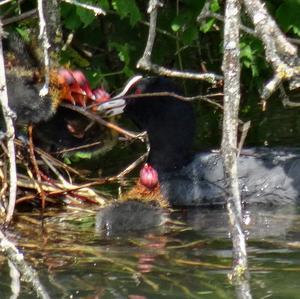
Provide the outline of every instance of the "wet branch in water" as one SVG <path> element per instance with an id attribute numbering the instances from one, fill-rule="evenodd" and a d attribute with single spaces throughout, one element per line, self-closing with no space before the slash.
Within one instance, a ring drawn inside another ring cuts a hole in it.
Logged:
<path id="1" fill-rule="evenodd" d="M 239 41 L 240 7 L 239 0 L 227 0 L 225 10 L 224 45 L 223 70 L 224 70 L 224 114 L 223 123 L 222 152 L 225 176 L 228 188 L 227 207 L 228 211 L 231 234 L 233 245 L 233 264 L 232 281 L 238 285 L 245 282 L 249 277 L 245 236 L 243 232 L 242 210 L 239 189 L 237 163 L 237 139 L 238 117 L 240 98 L 240 56 Z M 252 298 L 248 286 L 248 291 L 242 294 L 242 298 Z"/>
<path id="2" fill-rule="evenodd" d="M 46 299 L 50 299 L 50 297 L 42 284 L 39 279 L 36 271 L 31 266 L 27 264 L 22 253 L 20 253 L 13 243 L 9 241 L 0 229 L 0 249 L 17 270 L 22 276 L 22 280 L 30 284 L 37 293 L 38 298 Z"/>

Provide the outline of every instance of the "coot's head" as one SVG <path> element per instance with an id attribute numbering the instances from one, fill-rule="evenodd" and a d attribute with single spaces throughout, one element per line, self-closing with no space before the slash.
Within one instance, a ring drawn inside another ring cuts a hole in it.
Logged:
<path id="1" fill-rule="evenodd" d="M 171 80 L 163 77 L 146 77 L 136 76 L 130 80 L 121 93 L 112 99 L 99 107 L 99 111 L 103 112 L 107 115 L 115 115 L 124 112 L 135 124 L 140 129 L 148 133 L 150 145 L 150 152 L 148 161 L 158 172 L 163 171 L 170 171 L 180 168 L 189 161 L 195 132 L 195 117 L 192 105 L 191 103 L 177 98 L 173 95 L 183 95 L 177 84 Z"/>

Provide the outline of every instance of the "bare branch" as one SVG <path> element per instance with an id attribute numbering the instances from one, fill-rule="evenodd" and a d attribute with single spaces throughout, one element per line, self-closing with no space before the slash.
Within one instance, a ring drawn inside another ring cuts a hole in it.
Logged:
<path id="1" fill-rule="evenodd" d="M 40 91 L 40 96 L 43 96 L 42 97 L 47 95 L 49 91 L 50 75 L 50 60 L 48 50 L 50 47 L 49 41 L 48 40 L 46 24 L 45 17 L 44 18 L 43 1 L 45 0 L 38 0 L 38 6 L 39 22 L 40 28 L 39 39 L 41 39 L 42 43 L 43 50 L 44 56 L 45 77 L 45 83 L 41 90 Z"/>
<path id="2" fill-rule="evenodd" d="M 247 260 L 246 243 L 242 228 L 242 212 L 239 189 L 237 163 L 237 139 L 238 117 L 240 98 L 240 62 L 239 35 L 240 13 L 240 5 L 239 0 L 226 0 L 225 16 L 224 39 L 224 56 L 223 60 L 224 78 L 224 114 L 223 125 L 222 148 L 222 152 L 224 167 L 225 177 L 228 183 L 228 191 L 227 206 L 232 237 L 233 247 L 233 281 L 239 283 L 249 276 L 248 269 Z M 251 296 L 246 298 L 251 298 Z"/>
<path id="3" fill-rule="evenodd" d="M 224 22 L 224 16 L 220 14 L 212 12 L 208 9 L 205 10 L 203 9 L 197 18 L 197 21 L 200 22 L 205 19 L 210 18 L 214 18 L 222 22 Z M 246 26 L 242 24 L 240 24 L 240 30 L 246 33 L 255 37 L 259 38 L 259 35 L 253 29 Z M 300 39 L 292 38 L 287 38 L 288 41 L 292 43 L 300 45 Z M 208 1 L 207 3 L 209 4 Z"/>
<path id="4" fill-rule="evenodd" d="M 143 69 L 157 74 L 166 76 L 171 77 L 175 77 L 189 79 L 205 80 L 212 83 L 223 79 L 222 76 L 209 73 L 202 74 L 198 73 L 181 71 L 168 69 L 166 68 L 152 63 L 151 60 L 152 51 L 155 39 L 156 31 L 157 15 L 157 11 L 160 6 L 161 8 L 161 3 L 157 0 L 149 0 L 148 12 L 150 15 L 150 21 L 149 28 L 148 37 L 145 49 L 142 57 L 137 64 L 137 68 Z"/>
<path id="5" fill-rule="evenodd" d="M 266 86 L 262 94 L 262 98 L 265 99 L 271 95 L 278 87 L 280 82 L 287 80 L 295 80 L 299 81 L 300 72 L 299 63 L 299 59 L 297 53 L 297 48 L 289 42 L 276 23 L 266 10 L 265 5 L 258 0 L 243 0 L 244 4 L 248 13 L 252 20 L 255 27 L 255 31 L 264 43 L 267 61 L 270 63 L 275 71 L 275 76 Z"/>
<path id="6" fill-rule="evenodd" d="M 14 113 L 10 109 L 8 105 L 8 100 L 6 80 L 4 64 L 2 41 L 3 32 L 1 19 L 0 21 L 0 81 L 0 95 L 2 111 L 4 119 L 6 126 L 6 132 L 8 153 L 10 169 L 9 170 L 10 183 L 9 194 L 9 201 L 8 203 L 6 221 L 9 222 L 12 218 L 13 214 L 16 200 L 17 177 L 16 170 L 16 162 L 15 153 L 14 140 L 15 132 L 13 124 L 13 119 Z"/>
<path id="7" fill-rule="evenodd" d="M 39 280 L 37 272 L 29 265 L 26 262 L 22 253 L 20 253 L 13 243 L 10 242 L 3 233 L 4 232 L 0 231 L 0 245 L 1 251 L 6 255 L 8 259 L 14 266 L 22 275 L 22 279 L 28 283 L 30 283 L 37 294 L 39 298 L 46 299 L 51 299 L 44 287 Z"/>

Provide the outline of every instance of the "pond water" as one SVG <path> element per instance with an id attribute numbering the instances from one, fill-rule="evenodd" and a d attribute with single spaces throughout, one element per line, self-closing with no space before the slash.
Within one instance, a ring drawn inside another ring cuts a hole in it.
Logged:
<path id="1" fill-rule="evenodd" d="M 231 240 L 228 232 L 226 211 L 222 208 L 204 208 L 177 210 L 173 212 L 168 223 L 157 229 L 152 229 L 136 234 L 130 234 L 108 237 L 95 230 L 96 210 L 69 209 L 63 212 L 48 211 L 42 227 L 38 213 L 35 217 L 30 213 L 19 213 L 15 223 L 8 233 L 8 237 L 18 243 L 19 248 L 25 255 L 26 259 L 39 273 L 39 277 L 52 298 L 128 298 L 133 299 L 156 298 L 235 298 L 235 290 L 228 278 L 231 266 Z M 278 208 L 251 207 L 246 209 L 245 217 L 247 221 L 246 231 L 248 242 L 249 263 L 251 274 L 251 289 L 253 298 L 300 298 L 300 241 L 300 211 L 298 207 L 289 206 Z M 11 280 L 6 260 L 2 257 L 0 276 L 0 298 L 11 298 L 10 286 Z M 35 292 L 31 290 L 28 284 L 21 282 L 21 293 L 18 298 L 36 298 Z"/>

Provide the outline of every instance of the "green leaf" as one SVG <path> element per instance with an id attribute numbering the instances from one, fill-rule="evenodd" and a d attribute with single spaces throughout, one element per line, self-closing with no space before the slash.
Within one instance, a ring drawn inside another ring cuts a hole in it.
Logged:
<path id="1" fill-rule="evenodd" d="M 124 62 L 126 66 L 129 65 L 130 61 L 130 48 L 128 44 L 127 43 L 123 44 L 118 43 L 114 42 L 113 42 L 108 46 L 111 48 L 117 49 L 116 50 L 118 53 L 119 59 L 123 62 Z"/>
<path id="2" fill-rule="evenodd" d="M 178 32 L 179 30 L 183 30 L 186 25 L 191 21 L 191 12 L 187 11 L 189 12 L 183 13 L 185 12 L 180 13 L 179 15 L 174 18 L 171 24 L 171 28 L 174 32 Z"/>
<path id="3" fill-rule="evenodd" d="M 16 30 L 20 35 L 26 42 L 30 42 L 31 38 L 30 36 L 30 32 L 29 28 L 21 27 L 16 27 Z"/>
<path id="4" fill-rule="evenodd" d="M 115 9 L 122 19 L 129 16 L 131 26 L 134 26 L 137 22 L 141 20 L 141 15 L 139 9 L 136 4 L 135 0 L 113 0 L 112 3 L 113 8 Z"/>
<path id="5" fill-rule="evenodd" d="M 250 46 L 251 45 L 249 45 L 242 43 L 240 45 L 241 49 L 241 53 L 240 56 L 244 58 L 248 58 L 249 60 L 253 60 L 253 52 Z"/>
<path id="6" fill-rule="evenodd" d="M 84 8 L 78 7 L 76 9 L 76 13 L 79 17 L 82 23 L 84 28 L 91 24 L 95 19 L 95 16 L 93 12 Z"/>
<path id="7" fill-rule="evenodd" d="M 64 26 L 68 29 L 74 31 L 78 29 L 82 26 L 82 23 L 80 18 L 77 14 L 76 12 L 76 8 L 72 5 L 66 3 L 62 3 L 61 8 L 61 15 L 63 22 Z"/>
<path id="8" fill-rule="evenodd" d="M 278 20 L 279 23 L 285 32 L 287 32 L 291 30 L 296 34 L 300 36 L 300 0 L 287 0 L 281 5 L 280 5 L 276 12 L 276 16 Z"/>
<path id="9" fill-rule="evenodd" d="M 206 22 L 202 22 L 201 26 L 200 27 L 200 31 L 204 32 L 205 33 L 209 31 L 210 31 L 213 26 L 215 22 L 215 19 L 214 18 L 210 18 L 212 19 L 208 19 Z"/>
<path id="10" fill-rule="evenodd" d="M 218 12 L 220 9 L 219 1 L 217 0 L 212 0 L 210 6 L 211 11 L 214 12 Z"/>

